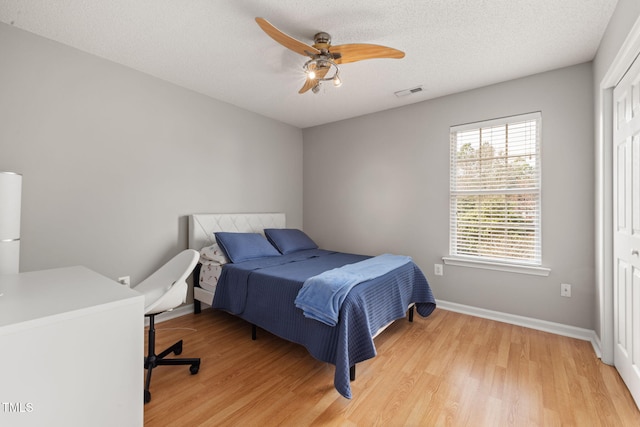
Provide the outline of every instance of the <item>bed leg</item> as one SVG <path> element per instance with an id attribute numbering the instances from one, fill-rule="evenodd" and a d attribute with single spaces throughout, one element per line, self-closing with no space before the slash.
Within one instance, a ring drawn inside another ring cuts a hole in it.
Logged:
<path id="1" fill-rule="evenodd" d="M 354 365 L 350 367 L 350 373 L 349 371 L 350 377 L 350 381 L 355 381 L 356 377 L 356 365 Z"/>
<path id="2" fill-rule="evenodd" d="M 254 340 L 254 342 L 257 338 L 257 329 L 256 325 L 253 324 L 251 325 L 252 329 L 252 340 Z"/>
<path id="3" fill-rule="evenodd" d="M 193 274 L 193 284 L 194 288 L 196 287 L 200 287 L 199 284 L 199 279 L 202 266 L 202 264 L 198 263 L 194 269 Z M 194 314 L 200 314 L 201 312 L 201 303 L 198 299 L 197 301 L 194 297 Z"/>
<path id="4" fill-rule="evenodd" d="M 415 307 L 413 304 L 409 309 L 409 322 L 413 322 L 414 312 Z"/>

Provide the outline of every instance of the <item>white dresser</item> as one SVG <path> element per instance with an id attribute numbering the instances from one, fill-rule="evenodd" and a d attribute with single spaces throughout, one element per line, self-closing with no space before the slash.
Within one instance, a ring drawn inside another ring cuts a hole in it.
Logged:
<path id="1" fill-rule="evenodd" d="M 83 266 L 57 269 L 0 276 L 0 426 L 143 426 L 144 296 Z"/>

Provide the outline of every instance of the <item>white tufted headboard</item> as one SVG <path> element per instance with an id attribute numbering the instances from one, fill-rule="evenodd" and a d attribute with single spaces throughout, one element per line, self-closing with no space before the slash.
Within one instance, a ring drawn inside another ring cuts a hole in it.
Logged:
<path id="1" fill-rule="evenodd" d="M 285 228 L 286 222 L 284 213 L 226 213 L 224 214 L 194 214 L 189 216 L 189 248 L 199 250 L 206 246 L 212 245 L 215 241 L 214 232 L 222 231 L 229 232 L 255 232 L 263 234 L 263 228 Z"/>

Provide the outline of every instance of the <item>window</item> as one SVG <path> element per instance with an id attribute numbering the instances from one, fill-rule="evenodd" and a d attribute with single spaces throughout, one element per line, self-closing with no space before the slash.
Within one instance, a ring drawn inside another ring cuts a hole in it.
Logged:
<path id="1" fill-rule="evenodd" d="M 486 264 L 511 264 L 533 266 L 541 266 L 541 202 L 540 143 L 541 113 L 533 113 L 482 122 L 450 127 L 450 255 L 455 258 L 475 261 Z"/>

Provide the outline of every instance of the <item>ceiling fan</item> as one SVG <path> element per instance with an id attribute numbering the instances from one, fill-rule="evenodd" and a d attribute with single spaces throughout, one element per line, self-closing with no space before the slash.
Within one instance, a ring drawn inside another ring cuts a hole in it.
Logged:
<path id="1" fill-rule="evenodd" d="M 256 21 L 263 31 L 277 42 L 289 49 L 299 54 L 311 58 L 302 66 L 307 76 L 304 86 L 299 90 L 300 95 L 311 89 L 314 94 L 319 92 L 321 81 L 332 81 L 336 87 L 342 84 L 339 75 L 339 69 L 338 64 L 342 64 L 377 58 L 388 58 L 399 59 L 404 57 L 405 53 L 399 50 L 384 46 L 372 44 L 355 44 L 331 45 L 331 36 L 325 32 L 320 32 L 314 35 L 314 45 L 309 45 L 296 39 L 279 30 L 265 19 L 257 16 Z"/>

